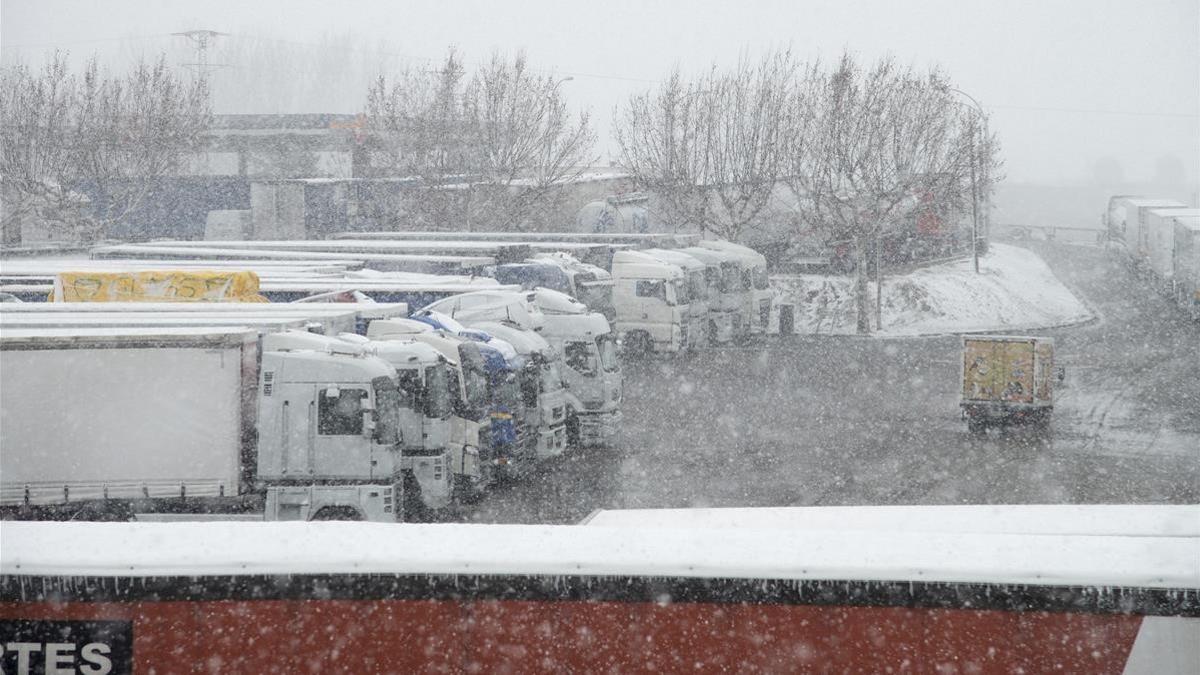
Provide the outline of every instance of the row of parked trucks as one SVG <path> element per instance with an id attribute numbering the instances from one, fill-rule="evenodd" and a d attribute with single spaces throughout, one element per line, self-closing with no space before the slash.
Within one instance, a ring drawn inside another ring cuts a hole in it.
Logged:
<path id="1" fill-rule="evenodd" d="M 317 293 L 362 292 L 380 302 L 405 302 L 416 309 L 447 295 L 464 278 L 470 286 L 509 285 L 550 288 L 567 294 L 607 317 L 627 350 L 670 354 L 739 341 L 765 332 L 771 305 L 765 258 L 750 248 L 724 241 L 702 240 L 696 235 L 668 235 L 380 232 L 344 234 L 328 240 L 300 241 L 176 241 L 101 247 L 92 251 L 93 262 L 117 265 L 148 260 L 237 263 L 258 262 L 292 266 L 346 264 L 356 269 L 320 276 L 282 271 L 263 277 L 260 293 L 273 302 L 301 300 Z M 0 291 L 25 299 L 43 298 L 53 278 L 28 274 L 0 274 Z"/>
<path id="2" fill-rule="evenodd" d="M 500 287 L 464 292 L 464 286 L 445 282 L 441 300 L 412 315 L 404 303 L 290 302 L 33 302 L 0 304 L 0 366 L 7 384 L 0 392 L 4 424 L 0 507 L 8 517 L 123 518 L 133 514 L 213 514 L 222 518 L 398 520 L 423 515 L 475 497 L 493 483 L 525 473 L 569 446 L 594 447 L 610 443 L 620 426 L 621 373 L 615 350 L 616 339 L 606 318 L 558 291 Z M 457 320 L 437 311 L 469 303 Z"/>
<path id="3" fill-rule="evenodd" d="M 1159 291 L 1174 301 L 1194 319 L 1200 320 L 1200 208 L 1194 208 L 1175 200 L 1129 195 L 1118 195 L 1110 198 L 1103 222 L 1111 244 L 1135 270 L 1147 276 Z"/>
<path id="4" fill-rule="evenodd" d="M 345 249 L 368 258 L 378 239 L 337 240 L 330 251 L 317 242 L 260 242 L 214 261 L 207 256 L 224 242 L 177 242 L 145 246 L 159 256 L 106 257 L 111 249 L 97 249 L 91 261 L 13 260 L 0 273 L 4 291 L 28 302 L 0 304 L 0 366 L 11 385 L 3 388 L 4 445 L 0 507 L 6 517 L 39 518 L 261 518 L 271 520 L 358 519 L 391 521 L 424 517 L 477 496 L 497 482 L 520 477 L 569 447 L 590 448 L 610 444 L 621 427 L 622 386 L 618 344 L 640 351 L 670 353 L 746 338 L 764 327 L 768 308 L 764 260 L 741 246 L 689 237 L 656 237 L 634 242 L 555 242 L 516 251 L 529 256 L 515 261 L 510 243 L 420 240 L 419 253 L 383 253 L 410 257 L 429 271 L 434 263 L 472 275 L 378 269 L 368 261 L 318 255 Z M 146 302 L 136 295 L 151 287 L 170 300 L 182 300 L 183 277 L 191 294 L 203 294 L 249 269 L 260 279 L 253 302 Z M 315 258 L 274 258 L 282 250 Z M 550 249 L 561 246 L 592 261 Z"/>

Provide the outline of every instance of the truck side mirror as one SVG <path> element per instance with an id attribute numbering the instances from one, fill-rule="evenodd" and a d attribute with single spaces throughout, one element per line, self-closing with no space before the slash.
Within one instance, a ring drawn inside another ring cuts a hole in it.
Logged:
<path id="1" fill-rule="evenodd" d="M 1056 367 L 1056 376 L 1059 383 L 1062 383 L 1065 379 L 1065 367 L 1060 365 Z"/>

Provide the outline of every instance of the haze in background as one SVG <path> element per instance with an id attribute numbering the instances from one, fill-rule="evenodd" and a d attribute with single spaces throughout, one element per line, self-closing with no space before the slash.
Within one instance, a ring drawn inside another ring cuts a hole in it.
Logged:
<path id="1" fill-rule="evenodd" d="M 869 60 L 889 54 L 920 69 L 937 63 L 984 106 L 1001 141 L 1007 179 L 997 196 L 997 222 L 1094 225 L 1106 194 L 1121 192 L 1151 193 L 1197 203 L 1200 178 L 1200 4 L 1197 0 L 986 2 L 931 0 L 926 2 L 762 0 L 744 3 L 534 0 L 517 2 L 256 1 L 157 2 L 145 0 L 3 0 L 0 4 L 0 52 L 6 63 L 18 58 L 37 65 L 56 47 L 81 60 L 95 54 L 104 64 L 121 69 L 136 57 L 164 52 L 181 67 L 197 59 L 192 43 L 172 32 L 203 28 L 225 32 L 208 52 L 216 113 L 359 112 L 371 78 L 406 67 L 436 69 L 451 45 L 471 64 L 486 59 L 494 49 L 507 53 L 524 50 L 534 66 L 572 80 L 561 85 L 577 107 L 591 111 L 601 139 L 595 152 L 601 165 L 615 158 L 610 129 L 613 108 L 633 92 L 653 87 L 675 64 L 692 73 L 773 47 L 791 46 L 801 57 L 834 60 L 846 48 Z"/>

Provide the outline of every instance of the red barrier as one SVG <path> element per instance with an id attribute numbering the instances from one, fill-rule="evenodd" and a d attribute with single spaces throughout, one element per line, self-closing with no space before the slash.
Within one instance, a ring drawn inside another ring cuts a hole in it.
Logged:
<path id="1" fill-rule="evenodd" d="M 1121 673 L 1142 620 L 1140 616 L 1122 614 L 802 605 L 496 600 L 302 600 L 0 603 L 0 625 L 12 627 L 15 621 L 123 621 L 132 634 L 132 671 L 140 673 L 235 672 L 446 672 L 814 672 L 1029 673 L 1054 672 Z M 41 663 L 50 647 L 26 648 L 32 669 Z M 57 647 L 60 658 L 78 656 L 85 646 Z M 5 672 L 16 672 L 11 643 L 4 655 Z M 113 658 L 113 672 L 121 672 L 120 658 Z"/>

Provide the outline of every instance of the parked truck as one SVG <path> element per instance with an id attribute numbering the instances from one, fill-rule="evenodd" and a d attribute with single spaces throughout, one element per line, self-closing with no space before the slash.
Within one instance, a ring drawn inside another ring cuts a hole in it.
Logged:
<path id="1" fill-rule="evenodd" d="M 471 328 L 481 330 L 512 345 L 520 356 L 521 366 L 516 375 L 523 401 L 521 425 L 529 429 L 529 435 L 535 446 L 536 459 L 540 461 L 561 454 L 566 449 L 567 396 L 564 388 L 559 355 L 542 336 L 535 332 L 495 321 L 475 321 L 470 324 Z"/>
<path id="2" fill-rule="evenodd" d="M 386 319 L 373 322 L 368 329 L 367 337 L 373 341 L 409 340 L 428 345 L 439 352 L 450 368 L 451 414 L 449 419 L 448 448 L 455 498 L 468 501 L 479 495 L 488 479 L 484 464 L 493 460 L 492 442 L 493 433 L 488 394 L 488 376 L 479 344 L 444 331 L 436 330 L 429 324 L 409 319 Z M 500 428 L 501 435 L 516 435 L 510 428 Z"/>
<path id="3" fill-rule="evenodd" d="M 1192 208 L 1145 209 L 1144 216 L 1147 248 L 1146 261 L 1147 268 L 1151 275 L 1152 283 L 1165 295 L 1170 295 L 1174 270 L 1174 258 L 1176 223 L 1179 218 L 1200 218 L 1200 209 Z"/>
<path id="4" fill-rule="evenodd" d="M 982 434 L 991 426 L 1000 427 L 1011 424 L 1030 424 L 1043 428 L 1049 424 L 1053 408 L 1054 379 L 1062 380 L 1062 369 L 1056 370 L 1054 364 L 1054 340 L 1042 337 L 986 336 L 964 336 L 962 343 L 962 396 L 960 407 L 971 434 Z"/>
<path id="5" fill-rule="evenodd" d="M 699 247 L 731 253 L 738 257 L 742 275 L 742 286 L 745 290 L 750 323 L 748 328 L 751 334 L 765 334 L 769 320 L 772 296 L 770 289 L 765 256 L 746 246 L 722 240 L 704 240 L 699 243 Z"/>
<path id="6" fill-rule="evenodd" d="M 126 518 L 137 512 L 163 512 L 222 517 L 243 513 L 269 520 L 355 519 L 393 522 L 404 519 L 405 487 L 414 468 L 404 452 L 399 428 L 401 396 L 394 369 L 386 362 L 340 340 L 298 331 L 262 334 L 245 328 L 125 328 L 10 330 L 0 335 L 0 368 L 6 380 L 0 394 L 3 423 L 0 462 L 0 511 L 5 517 L 81 519 Z"/>
<path id="7" fill-rule="evenodd" d="M 587 311 L 586 306 L 576 311 L 563 311 L 564 308 L 577 309 L 568 303 L 552 297 L 555 292 L 544 289 L 537 289 L 537 300 L 545 316 L 545 326 L 540 333 L 561 356 L 563 361 L 561 371 L 566 389 L 568 412 L 567 426 L 568 444 L 574 447 L 590 447 L 611 444 L 619 433 L 622 420 L 623 383 L 616 334 L 603 314 Z"/>
<path id="8" fill-rule="evenodd" d="M 1121 196 L 1111 197 L 1105 215 L 1105 223 L 1111 242 L 1123 251 L 1128 261 L 1137 268 L 1147 267 L 1150 245 L 1146 217 L 1148 211 L 1154 209 L 1163 209 L 1186 208 L 1185 204 L 1172 199 L 1150 198 L 1139 196 Z"/>
<path id="9" fill-rule="evenodd" d="M 677 266 L 657 259 L 639 251 L 619 251 L 614 256 L 612 266 L 614 285 L 615 324 L 627 351 L 634 354 L 657 353 L 677 353 L 687 351 L 694 337 L 688 334 L 688 321 L 690 300 L 688 283 L 683 270 Z"/>
<path id="10" fill-rule="evenodd" d="M 1180 217 L 1175 220 L 1174 245 L 1172 255 L 1172 293 L 1177 304 L 1195 320 L 1200 321 L 1200 217 Z"/>

